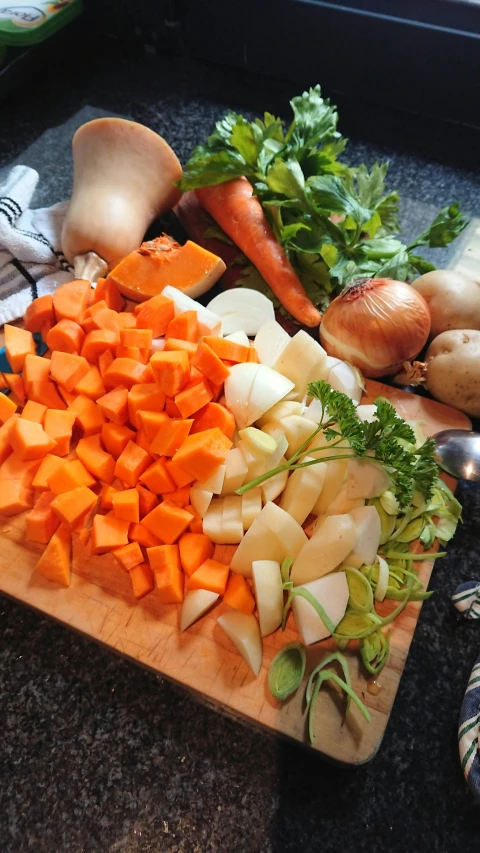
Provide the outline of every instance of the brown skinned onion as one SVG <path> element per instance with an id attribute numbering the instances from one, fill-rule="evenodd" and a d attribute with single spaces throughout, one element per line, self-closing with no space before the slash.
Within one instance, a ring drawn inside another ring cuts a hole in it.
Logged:
<path id="1" fill-rule="evenodd" d="M 390 279 L 362 279 L 352 283 L 332 302 L 323 316 L 320 331 L 321 343 L 329 355 L 342 359 L 358 367 L 365 376 L 372 378 L 395 374 L 401 369 L 404 362 L 413 360 L 426 344 L 430 330 L 430 313 L 424 298 L 408 284 Z"/>

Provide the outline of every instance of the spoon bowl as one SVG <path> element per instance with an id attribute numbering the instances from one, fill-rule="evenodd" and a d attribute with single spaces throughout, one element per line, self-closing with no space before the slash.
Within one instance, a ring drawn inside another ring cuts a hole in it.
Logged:
<path id="1" fill-rule="evenodd" d="M 435 457 L 438 465 L 445 471 L 457 479 L 475 482 L 480 482 L 480 433 L 472 431 L 457 429 L 449 429 L 437 433 L 434 437 L 436 446 Z"/>

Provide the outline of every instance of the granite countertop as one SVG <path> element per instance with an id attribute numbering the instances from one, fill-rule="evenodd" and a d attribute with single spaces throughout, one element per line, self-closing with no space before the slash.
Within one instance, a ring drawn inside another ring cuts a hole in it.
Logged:
<path id="1" fill-rule="evenodd" d="M 459 621 L 448 599 L 457 583 L 479 575 L 480 488 L 461 485 L 457 493 L 464 506 L 464 522 L 444 559 L 435 567 L 430 584 L 437 592 L 423 608 L 386 735 L 376 759 L 357 770 L 332 767 L 305 751 L 237 724 L 196 703 L 187 693 L 13 602 L 0 597 L 0 850 L 4 853 L 198 853 L 313 853 L 318 850 L 452 853 L 479 850 L 480 816 L 467 791 L 459 766 L 456 738 L 457 720 L 463 692 L 480 644 L 479 626 Z M 148 58 L 126 54 L 120 46 L 101 42 L 88 59 L 78 52 L 72 60 L 53 56 L 50 67 L 0 106 L 0 168 L 20 161 L 36 167 L 41 175 L 36 203 L 48 204 L 68 196 L 71 178 L 70 142 L 72 130 L 92 115 L 119 113 L 141 121 L 166 135 L 182 160 L 228 106 L 248 114 L 263 109 L 285 113 L 288 98 L 299 90 L 299 85 L 250 78 L 239 71 L 211 67 L 180 58 Z M 417 218 L 457 198 L 468 212 L 480 214 L 478 163 L 479 136 L 473 131 L 339 98 L 342 131 L 351 137 L 350 156 L 354 162 L 390 159 L 390 181 L 407 201 L 402 210 L 407 232 Z"/>

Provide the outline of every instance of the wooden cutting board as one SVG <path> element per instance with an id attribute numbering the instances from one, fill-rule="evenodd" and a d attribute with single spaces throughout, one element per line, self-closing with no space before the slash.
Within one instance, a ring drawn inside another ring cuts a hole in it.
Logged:
<path id="1" fill-rule="evenodd" d="M 307 745 L 304 685 L 283 704 L 273 700 L 267 688 L 266 677 L 271 659 L 284 644 L 298 638 L 291 616 L 284 634 L 280 631 L 264 640 L 264 656 L 261 674 L 256 680 L 227 637 L 216 624 L 217 617 L 227 608 L 222 604 L 184 633 L 177 631 L 179 607 L 158 605 L 154 592 L 138 603 L 133 599 L 128 578 L 111 555 L 87 558 L 78 536 L 74 536 L 72 585 L 67 589 L 58 588 L 33 572 L 41 547 L 24 541 L 24 516 L 0 517 L 0 592 L 24 603 L 185 687 L 198 698 L 217 710 L 270 732 Z M 342 718 L 343 701 L 338 693 L 329 687 L 321 691 L 316 707 L 315 740 L 312 748 L 328 758 L 349 765 L 361 764 L 375 756 L 384 734 L 420 611 L 419 602 L 408 605 L 392 628 L 390 658 L 379 678 L 380 689 L 376 695 L 369 691 L 356 653 L 348 651 L 353 683 L 371 712 L 371 723 L 367 724 L 354 707 L 347 721 Z M 378 395 L 388 397 L 404 418 L 423 420 L 425 433 L 432 434 L 444 428 L 470 428 L 469 418 L 444 405 L 369 380 L 364 402 L 373 402 Z M 308 649 L 307 675 L 333 645 L 329 640 Z M 427 561 L 420 564 L 420 578 L 427 585 L 433 564 Z M 382 614 L 392 610 L 396 603 L 382 605 Z"/>

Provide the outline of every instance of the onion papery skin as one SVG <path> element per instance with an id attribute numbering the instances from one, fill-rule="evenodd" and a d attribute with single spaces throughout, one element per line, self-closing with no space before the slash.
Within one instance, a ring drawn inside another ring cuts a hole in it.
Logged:
<path id="1" fill-rule="evenodd" d="M 321 343 L 329 355 L 347 361 L 360 369 L 365 376 L 373 378 L 396 374 L 400 371 L 404 362 L 412 360 L 421 352 L 429 337 L 431 322 L 429 308 L 424 298 L 408 284 L 390 279 L 361 279 L 347 286 L 343 292 L 333 300 L 323 316 L 320 331 Z"/>

